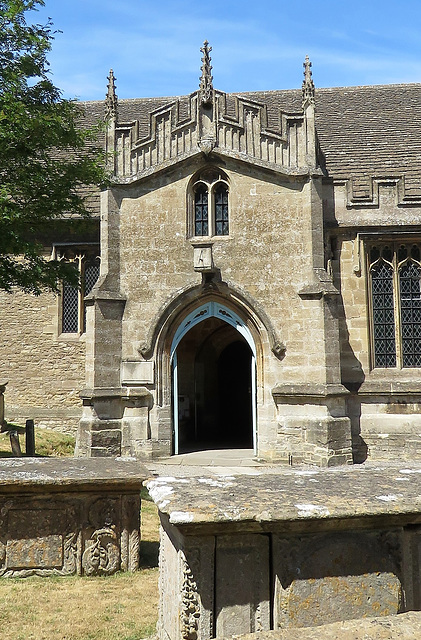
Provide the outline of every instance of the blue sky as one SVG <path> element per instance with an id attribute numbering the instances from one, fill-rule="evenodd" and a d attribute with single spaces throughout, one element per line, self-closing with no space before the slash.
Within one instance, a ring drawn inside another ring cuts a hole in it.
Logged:
<path id="1" fill-rule="evenodd" d="M 29 20 L 42 23 L 50 16 L 58 32 L 49 57 L 54 82 L 63 92 L 63 96 L 87 100 L 104 98 L 109 68 L 113 68 L 117 81 L 117 93 L 120 98 L 146 97 L 188 94 L 197 89 L 200 72 L 200 49 L 204 39 L 208 39 L 213 49 L 211 54 L 215 89 L 233 92 L 301 87 L 302 63 L 307 53 L 313 64 L 313 76 L 316 87 L 421 82 L 421 0 L 355 0 L 347 2 L 326 0 L 322 2 L 301 0 L 217 0 L 202 2 L 194 0 L 46 0 L 44 9 L 29 14 Z"/>

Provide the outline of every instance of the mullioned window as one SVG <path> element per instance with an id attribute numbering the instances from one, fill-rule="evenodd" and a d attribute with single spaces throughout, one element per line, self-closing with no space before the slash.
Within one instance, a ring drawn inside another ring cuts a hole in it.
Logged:
<path id="1" fill-rule="evenodd" d="M 198 237 L 221 236 L 229 236 L 229 187 L 228 180 L 225 174 L 221 171 L 213 169 L 207 169 L 196 175 L 193 181 L 191 191 L 191 203 L 189 221 L 190 231 L 189 235 Z"/>
<path id="2" fill-rule="evenodd" d="M 84 300 L 85 296 L 90 293 L 99 277 L 100 269 L 100 262 L 98 254 L 98 248 L 92 249 L 90 248 L 86 249 L 68 246 L 60 249 L 60 254 L 63 259 L 73 262 L 79 273 L 80 287 L 75 287 L 63 282 L 61 295 L 60 314 L 61 334 L 83 334 L 86 330 L 86 312 Z"/>
<path id="3" fill-rule="evenodd" d="M 369 285 L 370 290 L 372 363 L 374 367 L 393 368 L 402 368 L 421 367 L 421 243 L 407 242 L 391 242 L 370 246 L 368 253 Z"/>

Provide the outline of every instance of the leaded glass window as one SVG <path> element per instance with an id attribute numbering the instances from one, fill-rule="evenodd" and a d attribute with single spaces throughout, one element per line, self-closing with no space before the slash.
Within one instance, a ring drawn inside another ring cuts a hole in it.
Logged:
<path id="1" fill-rule="evenodd" d="M 193 180 L 192 192 L 193 194 L 191 199 L 193 214 L 190 218 L 191 222 L 189 222 L 190 227 L 189 234 L 195 236 L 229 236 L 229 193 L 228 180 L 225 174 L 220 170 L 213 168 L 207 168 L 197 174 Z"/>
<path id="2" fill-rule="evenodd" d="M 368 252 L 371 296 L 371 312 L 373 363 L 374 367 L 397 367 L 402 368 L 421 367 L 421 245 L 416 243 L 394 243 L 373 245 Z"/>
<path id="3" fill-rule="evenodd" d="M 373 316 L 374 338 L 374 358 L 376 367 L 396 367 L 395 328 L 394 309 L 393 286 L 393 271 L 392 266 L 381 260 L 373 269 L 371 277 L 372 291 Z"/>
<path id="4" fill-rule="evenodd" d="M 100 267 L 98 258 L 91 259 L 86 261 L 84 265 L 83 276 L 83 284 L 84 284 L 82 293 L 84 297 L 89 294 L 98 280 L 100 273 Z M 86 309 L 83 303 L 83 331 L 86 332 Z"/>
<path id="5" fill-rule="evenodd" d="M 220 236 L 228 235 L 229 231 L 228 210 L 228 190 L 226 186 L 222 184 L 217 186 L 214 193 L 215 211 L 215 235 Z"/>
<path id="6" fill-rule="evenodd" d="M 77 288 L 66 283 L 63 285 L 62 298 L 62 333 L 77 333 L 79 329 L 79 292 Z"/>
<path id="7" fill-rule="evenodd" d="M 195 205 L 195 236 L 208 236 L 208 190 L 206 186 L 202 185 L 196 188 L 194 201 Z"/>
<path id="8" fill-rule="evenodd" d="M 73 333 L 71 334 L 83 333 L 86 329 L 86 313 L 84 301 L 84 297 L 90 293 L 99 276 L 99 259 L 96 252 L 79 253 L 77 248 L 71 247 L 64 247 L 60 250 L 62 259 L 67 259 L 72 261 L 79 272 L 80 278 L 80 289 L 63 282 L 61 301 L 61 332 L 66 334 Z"/>
<path id="9" fill-rule="evenodd" d="M 417 367 L 421 366 L 421 329 L 420 270 L 420 266 L 411 261 L 404 264 L 399 271 L 400 305 L 402 340 L 402 363 L 403 367 Z"/>

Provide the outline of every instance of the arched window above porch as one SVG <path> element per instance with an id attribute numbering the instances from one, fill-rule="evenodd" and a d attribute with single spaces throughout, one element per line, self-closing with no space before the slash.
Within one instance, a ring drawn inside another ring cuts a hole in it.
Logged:
<path id="1" fill-rule="evenodd" d="M 224 172 L 218 169 L 211 168 L 203 170 L 193 177 L 189 191 L 188 202 L 188 235 L 191 237 L 196 237 L 229 236 L 229 185 L 228 178 Z"/>

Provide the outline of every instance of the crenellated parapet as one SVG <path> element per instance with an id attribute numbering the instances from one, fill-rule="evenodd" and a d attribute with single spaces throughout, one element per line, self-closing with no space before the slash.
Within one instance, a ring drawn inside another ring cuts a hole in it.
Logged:
<path id="1" fill-rule="evenodd" d="M 302 110 L 289 114 L 279 108 L 275 122 L 268 125 L 267 105 L 244 96 L 229 95 L 213 88 L 209 53 L 211 49 L 206 40 L 202 50 L 202 72 L 199 89 L 188 96 L 178 98 L 150 111 L 146 126 L 137 119 L 127 122 L 119 122 L 116 118 L 112 118 L 108 128 L 114 128 L 115 176 L 118 182 L 133 182 L 181 161 L 199 154 L 228 156 L 244 162 L 270 169 L 286 175 L 307 175 L 316 168 L 316 140 L 314 120 L 314 85 L 311 99 L 303 99 Z M 307 59 L 305 86 L 308 95 L 309 63 Z M 117 113 L 117 104 L 113 103 L 113 115 Z M 107 105 L 112 101 L 107 95 Z"/>
<path id="2" fill-rule="evenodd" d="M 420 207 L 421 203 L 421 184 L 419 175 L 402 175 L 380 176 L 373 176 L 367 175 L 357 176 L 353 176 L 347 179 L 340 179 L 332 180 L 332 184 L 336 187 L 344 187 L 346 195 L 346 208 L 379 208 L 381 193 L 388 192 L 392 194 L 392 198 L 398 208 L 407 206 Z"/>
<path id="3" fill-rule="evenodd" d="M 222 150 L 228 155 L 232 155 L 264 164 L 273 165 L 280 171 L 284 173 L 307 173 L 308 167 L 305 154 L 306 145 L 303 113 L 288 114 L 279 111 L 278 128 L 268 128 L 267 106 L 240 96 L 233 98 L 234 114 L 228 113 L 225 94 L 219 94 L 218 99 L 217 140 L 218 148 Z"/>
<path id="4" fill-rule="evenodd" d="M 304 113 L 289 114 L 279 111 L 279 126 L 275 129 L 269 129 L 267 123 L 267 106 L 240 96 L 234 96 L 234 114 L 227 109 L 226 94 L 215 91 L 215 97 L 210 105 L 202 105 L 199 91 L 190 95 L 187 100 L 179 99 L 149 113 L 149 134 L 141 138 L 139 121 L 115 124 L 116 177 L 124 182 L 136 180 L 199 153 L 213 153 L 230 156 L 245 162 L 257 163 L 285 174 L 307 174 L 309 167 L 307 159 L 307 145 Z"/>
<path id="5" fill-rule="evenodd" d="M 152 173 L 193 154 L 198 152 L 198 135 L 197 128 L 198 97 L 197 93 L 189 97 L 189 101 L 179 99 L 149 113 L 148 134 L 142 136 L 140 124 L 138 120 L 126 123 L 120 123 L 116 124 L 115 137 L 116 167 L 115 173 L 117 178 L 130 181 Z"/>

